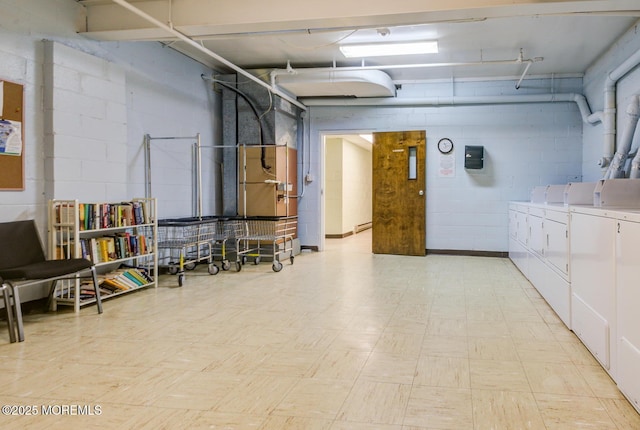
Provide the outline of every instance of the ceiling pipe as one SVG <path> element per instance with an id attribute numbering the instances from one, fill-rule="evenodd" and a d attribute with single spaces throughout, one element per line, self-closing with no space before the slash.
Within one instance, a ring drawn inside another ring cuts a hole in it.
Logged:
<path id="1" fill-rule="evenodd" d="M 626 111 L 626 124 L 621 135 L 620 143 L 616 152 L 603 178 L 604 179 L 625 178 L 625 165 L 632 147 L 633 138 L 640 115 L 640 98 L 635 94 L 631 99 Z"/>
<path id="2" fill-rule="evenodd" d="M 152 16 L 128 3 L 126 0 L 111 0 L 115 3 L 130 11 L 181 40 L 219 62 L 247 78 L 262 86 L 303 110 L 307 110 L 306 106 L 290 96 L 258 78 L 250 73 L 203 46 L 194 40 L 170 26 L 158 20 Z"/>
<path id="3" fill-rule="evenodd" d="M 284 69 L 273 69 L 270 74 L 271 78 L 271 86 L 275 87 L 277 84 L 276 80 L 277 76 L 282 75 L 313 73 L 328 71 L 349 71 L 372 70 L 388 70 L 401 69 L 424 68 L 452 67 L 469 66 L 498 65 L 506 65 L 528 63 L 529 67 L 534 62 L 544 61 L 542 57 L 536 57 L 532 59 L 524 59 L 520 56 L 519 58 L 510 60 L 497 60 L 466 62 L 453 62 L 431 63 L 405 64 L 365 66 L 338 66 L 310 68 L 299 68 L 295 69 L 291 67 L 290 62 L 287 62 L 287 67 Z"/>
<path id="4" fill-rule="evenodd" d="M 423 107 L 465 105 L 503 104 L 545 103 L 564 102 L 575 102 L 585 123 L 593 120 L 593 116 L 583 95 L 575 93 L 561 93 L 557 94 L 534 94 L 491 96 L 464 96 L 417 98 L 348 98 L 342 99 L 308 98 L 302 99 L 307 106 L 374 106 L 397 107 Z"/>
<path id="5" fill-rule="evenodd" d="M 608 74 L 605 80 L 604 99 L 604 110 L 602 114 L 602 120 L 604 128 L 604 133 L 603 156 L 598 163 L 603 168 L 609 166 L 614 155 L 616 146 L 616 90 L 617 82 L 628 73 L 640 64 L 640 50 L 638 50 L 620 65 Z"/>

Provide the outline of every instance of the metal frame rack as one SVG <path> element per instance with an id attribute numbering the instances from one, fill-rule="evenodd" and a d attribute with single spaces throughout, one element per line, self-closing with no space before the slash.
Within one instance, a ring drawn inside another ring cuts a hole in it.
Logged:
<path id="1" fill-rule="evenodd" d="M 244 230 L 241 236 L 236 238 L 236 248 L 237 252 L 236 267 L 237 271 L 240 271 L 243 264 L 247 262 L 248 257 L 253 257 L 254 264 L 259 264 L 263 255 L 269 250 L 272 258 L 272 268 L 274 272 L 278 272 L 282 270 L 283 266 L 279 259 L 281 255 L 288 254 L 292 265 L 294 261 L 293 246 L 293 241 L 297 227 L 297 217 L 253 217 L 243 219 L 244 225 Z M 271 244 L 272 249 L 265 247 L 265 243 Z"/>

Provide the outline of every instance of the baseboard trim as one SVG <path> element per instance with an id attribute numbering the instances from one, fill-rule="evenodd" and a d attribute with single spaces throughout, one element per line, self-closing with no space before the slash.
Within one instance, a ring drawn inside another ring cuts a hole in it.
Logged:
<path id="1" fill-rule="evenodd" d="M 426 249 L 427 254 L 447 255 L 468 256 L 491 257 L 504 258 L 508 258 L 508 252 L 488 251 L 462 250 L 452 250 L 430 249 Z"/>
<path id="2" fill-rule="evenodd" d="M 345 232 L 347 233 L 337 234 L 326 234 L 325 237 L 327 239 L 341 239 L 350 236 L 354 234 L 353 232 Z"/>

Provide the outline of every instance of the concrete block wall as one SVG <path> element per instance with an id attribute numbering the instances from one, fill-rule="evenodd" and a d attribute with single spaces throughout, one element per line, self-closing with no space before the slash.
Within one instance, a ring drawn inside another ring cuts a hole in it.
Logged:
<path id="1" fill-rule="evenodd" d="M 309 141 L 311 156 L 311 171 L 319 180 L 309 184 L 304 197 L 299 202 L 299 232 L 302 246 L 323 246 L 321 217 L 322 191 L 322 162 L 321 139 L 324 134 L 372 131 L 426 130 L 427 138 L 427 248 L 461 250 L 506 252 L 508 248 L 507 214 L 508 202 L 514 200 L 528 200 L 531 189 L 538 185 L 564 183 L 581 179 L 582 153 L 582 128 L 580 115 L 575 103 L 537 103 L 531 104 L 419 107 L 314 107 L 310 108 Z M 515 82 L 510 80 L 413 83 L 403 85 L 398 96 L 407 98 L 461 95 L 508 95 L 526 93 L 548 93 L 560 88 L 565 92 L 581 92 L 581 78 L 525 80 L 521 90 L 515 90 Z M 437 141 L 444 136 L 453 140 L 456 169 L 456 177 L 438 177 Z M 463 166 L 464 145 L 481 145 L 485 147 L 485 168 L 478 171 L 466 171 Z"/>
<path id="2" fill-rule="evenodd" d="M 84 201 L 119 201 L 127 199 L 127 139 L 126 88 L 124 71 L 117 65 L 53 41 L 45 41 L 44 83 L 46 198 L 77 199 Z"/>

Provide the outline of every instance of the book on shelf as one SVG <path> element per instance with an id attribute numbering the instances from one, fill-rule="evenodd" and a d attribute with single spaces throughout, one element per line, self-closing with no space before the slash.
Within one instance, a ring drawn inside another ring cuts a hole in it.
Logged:
<path id="1" fill-rule="evenodd" d="M 124 291 L 139 288 L 153 282 L 144 269 L 126 266 L 122 266 L 122 268 L 115 270 L 101 276 L 100 284 L 102 288 L 115 292 Z"/>
<path id="2" fill-rule="evenodd" d="M 128 202 L 112 203 L 78 203 L 79 228 L 84 231 L 111 228 L 127 227 L 151 223 L 145 200 L 133 200 Z M 61 205 L 57 207 L 59 212 L 58 219 L 63 220 L 68 217 L 70 223 L 75 220 L 74 205 Z"/>

